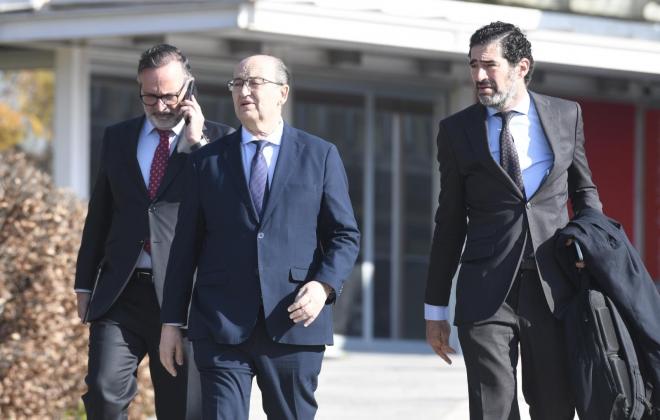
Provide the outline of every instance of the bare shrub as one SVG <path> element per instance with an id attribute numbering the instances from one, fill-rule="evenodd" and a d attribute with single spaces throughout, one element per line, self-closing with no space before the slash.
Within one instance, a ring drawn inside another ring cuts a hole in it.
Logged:
<path id="1" fill-rule="evenodd" d="M 0 153 L 0 419 L 22 419 L 75 417 L 80 409 L 80 397 L 86 390 L 84 379 L 87 369 L 88 327 L 81 324 L 77 316 L 75 295 L 72 289 L 77 253 L 86 212 L 86 206 L 71 193 L 55 188 L 50 177 L 33 166 L 24 154 L 9 150 Z M 131 406 L 130 418 L 144 418 L 153 411 L 153 394 L 147 367 L 140 367 L 140 394 Z"/>

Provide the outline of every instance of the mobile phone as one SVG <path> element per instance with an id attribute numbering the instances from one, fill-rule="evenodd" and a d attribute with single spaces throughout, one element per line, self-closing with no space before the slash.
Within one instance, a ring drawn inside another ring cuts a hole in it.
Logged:
<path id="1" fill-rule="evenodd" d="M 184 100 L 190 100 L 195 93 L 196 95 L 195 80 L 193 77 L 189 82 L 184 95 Z M 185 119 L 185 125 L 189 124 L 190 120 L 188 116 Z"/>
<path id="2" fill-rule="evenodd" d="M 584 262 L 584 257 L 580 246 L 577 240 L 573 239 L 573 241 L 572 243 L 574 247 L 576 255 L 576 261 L 580 262 Z"/>
<path id="3" fill-rule="evenodd" d="M 191 81 L 189 82 L 184 96 L 184 100 L 190 100 L 195 93 L 196 95 L 195 88 L 195 80 L 194 78 L 189 80 Z"/>

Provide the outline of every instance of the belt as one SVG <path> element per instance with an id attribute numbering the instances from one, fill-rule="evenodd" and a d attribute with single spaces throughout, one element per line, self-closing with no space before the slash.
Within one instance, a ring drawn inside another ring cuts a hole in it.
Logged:
<path id="1" fill-rule="evenodd" d="M 138 268 L 136 269 L 135 269 L 132 275 L 132 280 L 142 283 L 153 284 L 153 282 L 152 277 L 153 277 L 151 269 L 146 269 Z"/>

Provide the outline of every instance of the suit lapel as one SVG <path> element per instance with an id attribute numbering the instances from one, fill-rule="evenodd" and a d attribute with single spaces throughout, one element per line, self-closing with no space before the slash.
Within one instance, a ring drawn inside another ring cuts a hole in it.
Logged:
<path id="1" fill-rule="evenodd" d="M 162 180 L 160 184 L 154 201 L 157 201 L 170 184 L 175 178 L 184 166 L 188 154 L 178 152 L 176 148 L 168 160 L 168 162 L 165 173 Z M 182 142 L 182 139 L 177 140 Z"/>
<path id="2" fill-rule="evenodd" d="M 550 178 L 554 178 L 554 172 L 557 167 L 555 163 L 559 155 L 561 138 L 559 129 L 560 125 L 560 121 L 558 107 L 551 106 L 545 97 L 529 91 L 531 98 L 534 103 L 538 115 L 544 132 L 554 157 L 552 166 L 549 175 L 544 178 L 537 191 L 541 189 L 546 180 Z"/>
<path id="3" fill-rule="evenodd" d="M 169 158 L 167 168 L 156 195 L 155 202 L 162 195 L 169 185 L 183 169 L 187 158 L 191 151 L 189 144 L 184 144 L 185 140 L 184 136 L 185 126 L 181 131 L 174 150 Z M 205 125 L 202 132 L 207 133 L 207 127 Z"/>
<path id="4" fill-rule="evenodd" d="M 258 216 L 255 209 L 250 196 L 247 179 L 246 179 L 242 161 L 241 144 L 241 127 L 235 132 L 225 137 L 223 141 L 225 141 L 229 144 L 223 150 L 220 157 L 222 160 L 221 167 L 226 167 L 231 175 L 230 177 L 234 182 L 240 198 L 255 220 L 259 220 Z"/>
<path id="5" fill-rule="evenodd" d="M 134 179 L 134 183 L 147 198 L 148 192 L 139 164 L 137 157 L 137 148 L 141 130 L 145 120 L 144 116 L 131 120 L 131 123 L 127 126 L 125 134 L 123 136 L 123 150 L 122 154 L 125 158 L 126 165 L 128 166 L 128 172 Z"/>
<path id="6" fill-rule="evenodd" d="M 521 198 L 523 198 L 522 193 L 498 162 L 493 159 L 489 146 L 487 128 L 487 113 L 486 109 L 483 105 L 477 104 L 471 108 L 470 112 L 464 116 L 465 120 L 464 125 L 469 141 L 479 160 L 484 163 L 488 171 L 492 173 L 494 177 L 505 184 Z"/>
<path id="7" fill-rule="evenodd" d="M 284 126 L 280 148 L 270 189 L 270 193 L 263 214 L 262 223 L 269 217 L 277 203 L 282 193 L 291 174 L 295 172 L 300 161 L 300 157 L 305 144 L 299 140 L 296 130 L 285 123 Z"/>

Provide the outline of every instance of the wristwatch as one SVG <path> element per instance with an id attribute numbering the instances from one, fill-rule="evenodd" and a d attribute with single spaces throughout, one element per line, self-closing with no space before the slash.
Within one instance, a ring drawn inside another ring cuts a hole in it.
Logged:
<path id="1" fill-rule="evenodd" d="M 190 148 L 191 151 L 195 151 L 199 149 L 203 146 L 209 143 L 209 139 L 204 132 L 202 135 L 199 141 L 191 145 Z"/>

